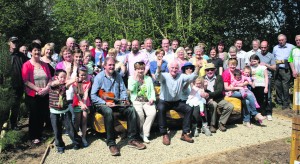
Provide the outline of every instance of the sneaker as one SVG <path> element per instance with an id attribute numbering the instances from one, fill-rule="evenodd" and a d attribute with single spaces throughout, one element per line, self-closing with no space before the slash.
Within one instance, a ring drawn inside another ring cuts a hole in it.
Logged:
<path id="1" fill-rule="evenodd" d="M 251 126 L 250 122 L 243 122 L 243 125 L 249 128 L 252 128 L 252 124 Z"/>
<path id="2" fill-rule="evenodd" d="M 267 115 L 267 119 L 268 121 L 272 121 L 272 115 Z"/>
<path id="3" fill-rule="evenodd" d="M 149 137 L 143 136 L 143 140 L 145 144 L 146 143 L 149 144 L 150 142 L 151 141 L 147 138 Z"/>
<path id="4" fill-rule="evenodd" d="M 145 145 L 139 141 L 137 140 L 133 140 L 129 142 L 128 141 L 128 146 L 134 148 L 138 149 L 139 150 L 146 149 L 146 145 Z"/>
<path id="5" fill-rule="evenodd" d="M 205 134 L 207 136 L 212 136 L 212 134 L 210 130 L 209 130 L 207 126 L 205 126 L 201 128 L 201 132 Z"/>
<path id="6" fill-rule="evenodd" d="M 199 137 L 199 132 L 198 128 L 195 128 L 193 137 Z"/>
<path id="7" fill-rule="evenodd" d="M 62 154 L 64 153 L 64 147 L 57 147 L 57 153 Z"/>

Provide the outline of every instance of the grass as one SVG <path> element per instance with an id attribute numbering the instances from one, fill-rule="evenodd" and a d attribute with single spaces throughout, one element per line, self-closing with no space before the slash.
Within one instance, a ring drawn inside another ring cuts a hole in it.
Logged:
<path id="1" fill-rule="evenodd" d="M 0 144 L 2 148 L 2 150 L 4 150 L 9 147 L 13 147 L 14 148 L 19 144 L 22 142 L 22 138 L 24 137 L 25 133 L 23 133 L 20 131 L 10 130 L 12 131 L 9 131 L 5 134 L 4 139 L 3 137 L 0 141 Z"/>

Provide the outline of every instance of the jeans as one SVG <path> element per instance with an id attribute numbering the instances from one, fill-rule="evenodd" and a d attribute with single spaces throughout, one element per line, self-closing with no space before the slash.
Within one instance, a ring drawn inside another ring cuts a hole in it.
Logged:
<path id="1" fill-rule="evenodd" d="M 58 114 L 50 113 L 50 116 L 51 122 L 55 137 L 55 143 L 56 147 L 60 147 L 64 148 L 65 147 L 65 143 L 63 142 L 62 137 L 63 126 L 65 127 L 66 131 L 69 136 L 71 140 L 74 145 L 79 145 L 81 141 L 81 139 L 80 137 L 75 130 L 74 126 L 71 120 L 71 115 L 70 111 L 66 111 L 68 112 L 62 114 Z"/>
<path id="2" fill-rule="evenodd" d="M 247 107 L 246 111 L 244 107 L 243 114 L 244 116 L 243 121 L 246 122 L 250 122 L 250 115 L 254 116 L 258 114 L 258 112 L 256 110 L 255 103 L 253 95 L 249 94 L 251 95 L 247 95 L 246 100 L 246 109 Z M 242 96 L 240 92 L 236 91 L 234 91 L 231 97 L 242 98 Z"/>
<path id="3" fill-rule="evenodd" d="M 104 119 L 105 128 L 107 136 L 107 138 L 106 142 L 108 146 L 112 146 L 116 145 L 115 139 L 116 139 L 114 127 L 114 119 L 113 112 L 120 112 L 120 114 L 126 116 L 127 121 L 128 133 L 129 142 L 133 140 L 138 140 L 139 138 L 139 131 L 137 119 L 137 115 L 135 110 L 134 107 L 115 107 L 111 108 L 107 106 L 103 105 L 104 106 L 97 106 L 96 108 L 97 112 L 98 112 L 103 115 Z"/>
<path id="4" fill-rule="evenodd" d="M 159 100 L 158 105 L 157 103 L 158 116 L 160 133 L 164 135 L 167 134 L 167 128 L 166 113 L 167 111 L 172 109 L 178 112 L 180 112 L 184 114 L 183 123 L 183 134 L 186 134 L 190 132 L 191 116 L 193 111 L 191 107 L 183 102 L 184 101 L 174 101 L 170 102 L 162 100 Z"/>

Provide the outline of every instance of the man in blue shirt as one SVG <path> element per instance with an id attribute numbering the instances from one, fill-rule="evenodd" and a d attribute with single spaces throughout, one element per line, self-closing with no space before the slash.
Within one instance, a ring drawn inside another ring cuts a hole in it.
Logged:
<path id="1" fill-rule="evenodd" d="M 96 107 L 97 112 L 101 113 L 104 117 L 105 128 L 107 136 L 107 140 L 106 141 L 112 155 L 115 156 L 119 156 L 120 153 L 115 141 L 114 120 L 113 112 L 120 112 L 121 114 L 126 116 L 128 125 L 128 139 L 129 137 L 128 146 L 141 150 L 147 148 L 144 144 L 139 141 L 139 129 L 137 123 L 137 116 L 135 110 L 132 106 L 129 106 L 127 91 L 121 76 L 115 71 L 115 62 L 114 58 L 106 57 L 104 63 L 104 70 L 95 77 L 91 92 L 91 99 Z M 105 92 L 110 92 L 114 93 L 114 98 L 117 99 L 124 100 L 124 105 L 122 106 L 113 102 L 107 102 L 108 98 L 104 96 L 99 97 L 98 93 L 101 88 Z"/>
<path id="2" fill-rule="evenodd" d="M 287 60 L 291 52 L 291 51 L 294 47 L 294 45 L 285 42 L 287 41 L 287 40 L 285 35 L 281 34 L 278 37 L 278 42 L 280 43 L 273 48 L 273 53 L 275 57 L 276 67 L 275 78 L 276 98 L 278 105 L 282 105 L 282 109 L 290 109 L 290 105 L 289 88 L 290 88 L 289 84 L 291 76 L 289 64 Z"/>

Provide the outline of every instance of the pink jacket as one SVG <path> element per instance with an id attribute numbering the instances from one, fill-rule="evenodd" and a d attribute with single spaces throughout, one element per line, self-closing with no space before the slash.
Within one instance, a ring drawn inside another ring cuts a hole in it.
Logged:
<path id="1" fill-rule="evenodd" d="M 23 64 L 22 69 L 22 76 L 24 83 L 28 81 L 34 84 L 35 84 L 34 79 L 34 74 L 33 76 L 34 71 L 34 67 L 31 63 L 29 59 L 28 61 Z M 50 70 L 49 69 L 47 64 L 43 62 L 41 62 L 41 65 L 46 74 L 48 78 L 49 81 L 51 78 Z M 28 96 L 35 97 L 36 91 L 32 89 L 25 85 L 25 91 Z"/>

